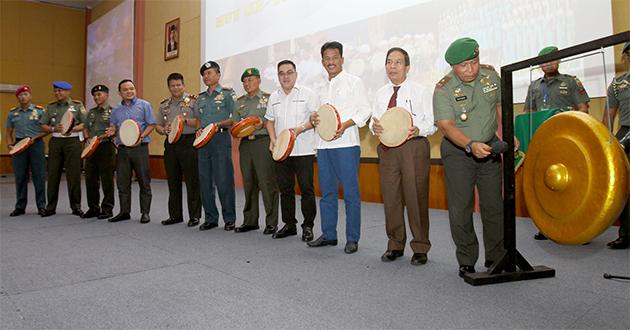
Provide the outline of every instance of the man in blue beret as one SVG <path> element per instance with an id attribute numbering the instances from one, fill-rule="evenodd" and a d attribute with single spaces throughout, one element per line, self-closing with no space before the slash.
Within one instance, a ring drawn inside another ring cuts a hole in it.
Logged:
<path id="1" fill-rule="evenodd" d="M 86 110 L 82 102 L 70 98 L 72 85 L 64 81 L 57 81 L 52 83 L 54 95 L 56 100 L 48 104 L 46 114 L 39 120 L 44 133 L 52 133 L 52 137 L 49 142 L 48 155 L 48 187 L 47 191 L 48 203 L 45 211 L 42 216 L 54 215 L 56 211 L 61 174 L 65 168 L 70 205 L 73 215 L 82 216 L 81 203 L 81 156 L 82 147 L 80 139 L 80 135 L 83 130 Z M 64 115 L 68 111 L 73 113 L 74 125 L 69 133 L 62 132 L 61 120 Z"/>
<path id="2" fill-rule="evenodd" d="M 27 203 L 28 172 L 30 166 L 31 176 L 35 190 L 36 202 L 39 215 L 45 214 L 46 201 L 45 190 L 45 164 L 44 143 L 41 138 L 47 134 L 42 132 L 39 121 L 45 114 L 43 107 L 31 103 L 32 96 L 31 89 L 28 85 L 22 85 L 15 92 L 19 105 L 11 110 L 8 114 L 6 124 L 6 142 L 10 150 L 22 139 L 31 138 L 33 141 L 29 147 L 24 151 L 12 157 L 12 164 L 15 175 L 16 191 L 16 200 L 15 209 L 10 214 L 11 217 L 25 214 Z"/>
<path id="3" fill-rule="evenodd" d="M 459 265 L 459 275 L 474 273 L 479 251 L 478 241 L 473 226 L 474 187 L 478 188 L 479 193 L 485 255 L 485 266 L 489 267 L 498 260 L 504 251 L 503 242 L 503 217 L 501 163 L 501 156 L 493 153 L 491 145 L 499 140 L 497 136 L 498 122 L 500 118 L 496 115 L 501 111 L 500 77 L 492 66 L 479 63 L 479 46 L 475 40 L 470 38 L 461 38 L 453 42 L 446 51 L 445 58 L 452 70 L 437 83 L 433 96 L 434 116 L 438 127 L 444 135 L 440 150 L 444 168 L 448 202 L 449 220 L 452 237 L 456 246 L 456 255 Z"/>

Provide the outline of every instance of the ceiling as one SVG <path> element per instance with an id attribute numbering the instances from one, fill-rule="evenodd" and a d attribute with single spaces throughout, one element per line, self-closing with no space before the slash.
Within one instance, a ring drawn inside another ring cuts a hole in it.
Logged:
<path id="1" fill-rule="evenodd" d="M 105 0 L 35 0 L 36 2 L 47 3 L 64 6 L 69 7 L 82 9 L 89 8 L 93 8 L 98 4 Z"/>

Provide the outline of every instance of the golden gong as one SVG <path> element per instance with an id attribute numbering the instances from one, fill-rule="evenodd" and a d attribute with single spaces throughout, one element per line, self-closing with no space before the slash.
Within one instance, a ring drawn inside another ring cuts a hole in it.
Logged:
<path id="1" fill-rule="evenodd" d="M 577 245 L 589 242 L 609 227 L 619 216 L 628 198 L 630 192 L 629 163 L 621 146 L 614 137 L 611 139 L 608 129 L 596 119 L 585 113 L 570 111 L 553 116 L 539 127 L 529 146 L 524 165 L 523 190 L 527 207 L 531 217 L 541 232 L 557 243 Z"/>

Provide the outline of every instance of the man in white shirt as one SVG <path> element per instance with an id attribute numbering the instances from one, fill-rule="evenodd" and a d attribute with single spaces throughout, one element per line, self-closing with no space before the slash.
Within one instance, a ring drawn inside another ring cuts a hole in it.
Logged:
<path id="1" fill-rule="evenodd" d="M 296 64 L 289 60 L 282 60 L 277 66 L 280 87 L 270 95 L 265 116 L 267 120 L 266 125 L 270 138 L 269 148 L 272 152 L 276 142 L 277 135 L 285 129 L 292 129 L 297 136 L 290 154 L 284 161 L 276 162 L 274 166 L 280 192 L 280 201 L 282 213 L 282 221 L 286 224 L 272 236 L 277 239 L 297 235 L 295 211 L 295 177 L 297 179 L 301 194 L 301 209 L 304 220 L 302 226 L 302 240 L 308 242 L 313 240 L 313 227 L 316 214 L 316 206 L 313 183 L 313 164 L 315 156 L 315 138 L 309 118 L 311 113 L 317 111 L 319 101 L 316 94 L 312 90 L 296 84 L 297 78 Z"/>
<path id="2" fill-rule="evenodd" d="M 329 75 L 327 83 L 319 92 L 321 104 L 327 103 L 333 105 L 338 112 L 341 124 L 334 137 L 331 141 L 322 140 L 319 136 L 316 137 L 318 172 L 319 183 L 322 194 L 320 205 L 322 235 L 314 241 L 307 243 L 311 247 L 318 247 L 337 244 L 338 190 L 338 185 L 340 181 L 343 188 L 343 195 L 346 211 L 346 245 L 344 251 L 349 254 L 354 253 L 358 250 L 358 243 L 360 236 L 360 197 L 358 185 L 358 173 L 360 158 L 360 141 L 358 128 L 364 126 L 369 118 L 371 112 L 364 86 L 360 78 L 342 71 L 342 66 L 344 62 L 342 44 L 333 40 L 324 44 L 321 48 L 322 64 Z M 315 127 L 319 124 L 319 117 L 316 113 L 312 113 L 310 120 Z"/>
<path id="3" fill-rule="evenodd" d="M 431 246 L 429 239 L 429 225 L 428 202 L 430 162 L 430 145 L 426 136 L 433 134 L 436 130 L 430 99 L 423 94 L 424 87 L 407 79 L 410 66 L 409 54 L 403 48 L 393 47 L 387 53 L 385 67 L 389 82 L 376 92 L 370 128 L 375 135 L 380 136 L 384 131 L 379 120 L 385 112 L 394 107 L 401 107 L 411 114 L 413 125 L 407 132 L 407 140 L 400 146 L 391 149 L 379 143 L 377 150 L 379 158 L 379 169 L 381 186 L 384 203 L 386 231 L 388 239 L 387 251 L 380 257 L 383 262 L 393 261 L 403 255 L 406 242 L 406 231 L 404 219 L 404 209 L 406 204 L 409 224 L 413 238 L 410 243 L 413 253 L 411 265 L 421 265 L 427 263 L 427 253 Z"/>

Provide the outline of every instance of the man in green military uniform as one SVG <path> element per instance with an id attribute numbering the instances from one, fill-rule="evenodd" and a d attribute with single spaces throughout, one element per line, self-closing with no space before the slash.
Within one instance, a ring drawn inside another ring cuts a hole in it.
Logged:
<path id="1" fill-rule="evenodd" d="M 630 133 L 630 72 L 627 72 L 615 78 L 608 88 L 607 92 L 609 105 L 609 114 L 605 112 L 602 121 L 607 127 L 613 123 L 616 115 L 619 114 L 619 121 L 620 127 L 616 134 L 617 139 L 621 140 Z M 619 218 L 620 222 L 619 237 L 615 240 L 608 243 L 608 247 L 612 249 L 627 249 L 630 245 L 630 201 L 628 201 L 625 206 Z M 622 60 L 626 65 L 630 65 L 630 42 L 625 42 L 622 52 Z M 625 147 L 626 156 L 630 157 L 630 143 L 626 142 Z"/>
<path id="2" fill-rule="evenodd" d="M 553 61 L 541 64 L 540 68 L 545 75 L 531 83 L 528 90 L 524 106 L 524 112 L 554 109 L 583 111 L 582 112 L 588 113 L 589 103 L 590 99 L 586 91 L 579 78 L 566 74 L 562 74 L 558 71 L 560 60 Z M 558 51 L 558 47 L 550 46 L 540 50 L 538 56 L 546 55 Z M 537 240 L 546 240 L 545 235 L 539 232 L 533 237 Z"/>
<path id="3" fill-rule="evenodd" d="M 259 191 L 262 191 L 264 205 L 266 213 L 265 221 L 266 225 L 263 233 L 268 235 L 276 232 L 278 219 L 278 211 L 279 193 L 275 176 L 273 160 L 268 149 L 270 139 L 264 123 L 260 123 L 253 134 L 241 139 L 239 146 L 240 166 L 243 179 L 246 201 L 243 212 L 244 216 L 244 222 L 242 226 L 235 228 L 236 233 L 259 229 L 259 208 L 258 203 Z M 270 94 L 260 90 L 261 80 L 259 70 L 255 68 L 249 68 L 244 71 L 241 78 L 246 94 L 237 99 L 237 105 L 232 117 L 237 122 L 247 117 L 255 116 L 264 121 L 268 101 Z"/>
<path id="4" fill-rule="evenodd" d="M 47 179 L 48 183 L 47 192 L 48 203 L 43 216 L 49 216 L 56 213 L 60 180 L 63 169 L 65 168 L 70 205 L 73 215 L 82 216 L 81 203 L 81 187 L 80 183 L 81 167 L 81 154 L 82 148 L 79 136 L 84 127 L 83 123 L 86 111 L 82 102 L 70 98 L 72 85 L 64 81 L 53 82 L 53 89 L 56 100 L 47 105 L 47 111 L 40 121 L 43 133 L 52 133 L 52 137 L 49 142 Z M 74 126 L 68 134 L 62 134 L 61 119 L 67 111 L 73 112 L 74 120 Z"/>
<path id="5" fill-rule="evenodd" d="M 181 116 L 184 121 L 180 139 L 172 144 L 166 138 L 164 142 L 164 160 L 169 190 L 169 200 L 168 204 L 169 218 L 161 222 L 164 226 L 183 222 L 182 197 L 182 183 L 184 176 L 186 180 L 188 212 L 189 216 L 188 227 L 198 226 L 201 215 L 201 199 L 200 194 L 197 150 L 193 146 L 197 122 L 194 116 L 194 109 L 196 102 L 196 96 L 185 93 L 184 77 L 179 73 L 171 73 L 167 78 L 167 86 L 171 95 L 160 103 L 156 129 L 159 134 L 168 136 L 171 132 L 170 124 L 177 116 Z"/>
<path id="6" fill-rule="evenodd" d="M 86 175 L 85 182 L 89 210 L 81 217 L 86 218 L 98 217 L 98 219 L 107 219 L 113 217 L 114 199 L 114 173 L 116 158 L 116 148 L 111 138 L 115 135 L 114 127 L 110 127 L 110 120 L 112 109 L 108 103 L 109 91 L 108 87 L 104 85 L 97 85 L 92 88 L 91 92 L 96 106 L 88 111 L 85 122 L 84 133 L 86 139 L 91 138 L 96 138 L 101 140 L 92 155 L 85 162 L 85 171 Z M 102 185 L 103 195 L 102 203 L 100 202 L 99 185 Z"/>
<path id="7" fill-rule="evenodd" d="M 20 105 L 12 109 L 8 114 L 5 127 L 6 131 L 5 140 L 10 151 L 16 143 L 27 138 L 32 138 L 31 144 L 27 149 L 12 157 L 13 170 L 15 175 L 16 193 L 16 200 L 15 209 L 8 215 L 12 217 L 24 214 L 27 205 L 28 193 L 27 194 L 29 177 L 28 173 L 30 168 L 32 181 L 35 189 L 36 203 L 38 210 L 38 214 L 43 215 L 45 212 L 46 201 L 45 190 L 45 163 L 44 144 L 42 137 L 47 134 L 42 132 L 39 121 L 45 114 L 43 107 L 31 103 L 32 98 L 30 85 L 23 85 L 18 87 L 15 94 Z"/>
<path id="8" fill-rule="evenodd" d="M 478 241 L 473 226 L 472 214 L 474 202 L 474 186 L 478 188 L 479 193 L 485 252 L 485 266 L 490 267 L 494 261 L 498 260 L 504 251 L 503 244 L 503 211 L 501 187 L 501 155 L 492 154 L 492 145 L 498 141 L 496 134 L 500 110 L 500 78 L 492 66 L 479 64 L 479 47 L 476 41 L 470 38 L 462 38 L 453 42 L 446 51 L 445 58 L 453 69 L 437 83 L 433 96 L 434 116 L 438 127 L 445 136 L 441 144 L 441 154 L 443 162 L 448 200 L 449 219 L 452 237 L 456 246 L 456 255 L 459 265 L 459 275 L 476 272 L 474 266 L 478 258 Z"/>
<path id="9" fill-rule="evenodd" d="M 545 75 L 531 83 L 528 90 L 524 106 L 524 112 L 552 109 L 557 108 L 565 110 L 576 110 L 588 113 L 588 103 L 590 99 L 586 91 L 579 78 L 566 74 L 562 74 L 558 71 L 560 60 L 540 64 L 540 68 Z M 546 55 L 558 51 L 558 48 L 554 46 L 544 47 L 539 53 L 538 56 Z"/>

